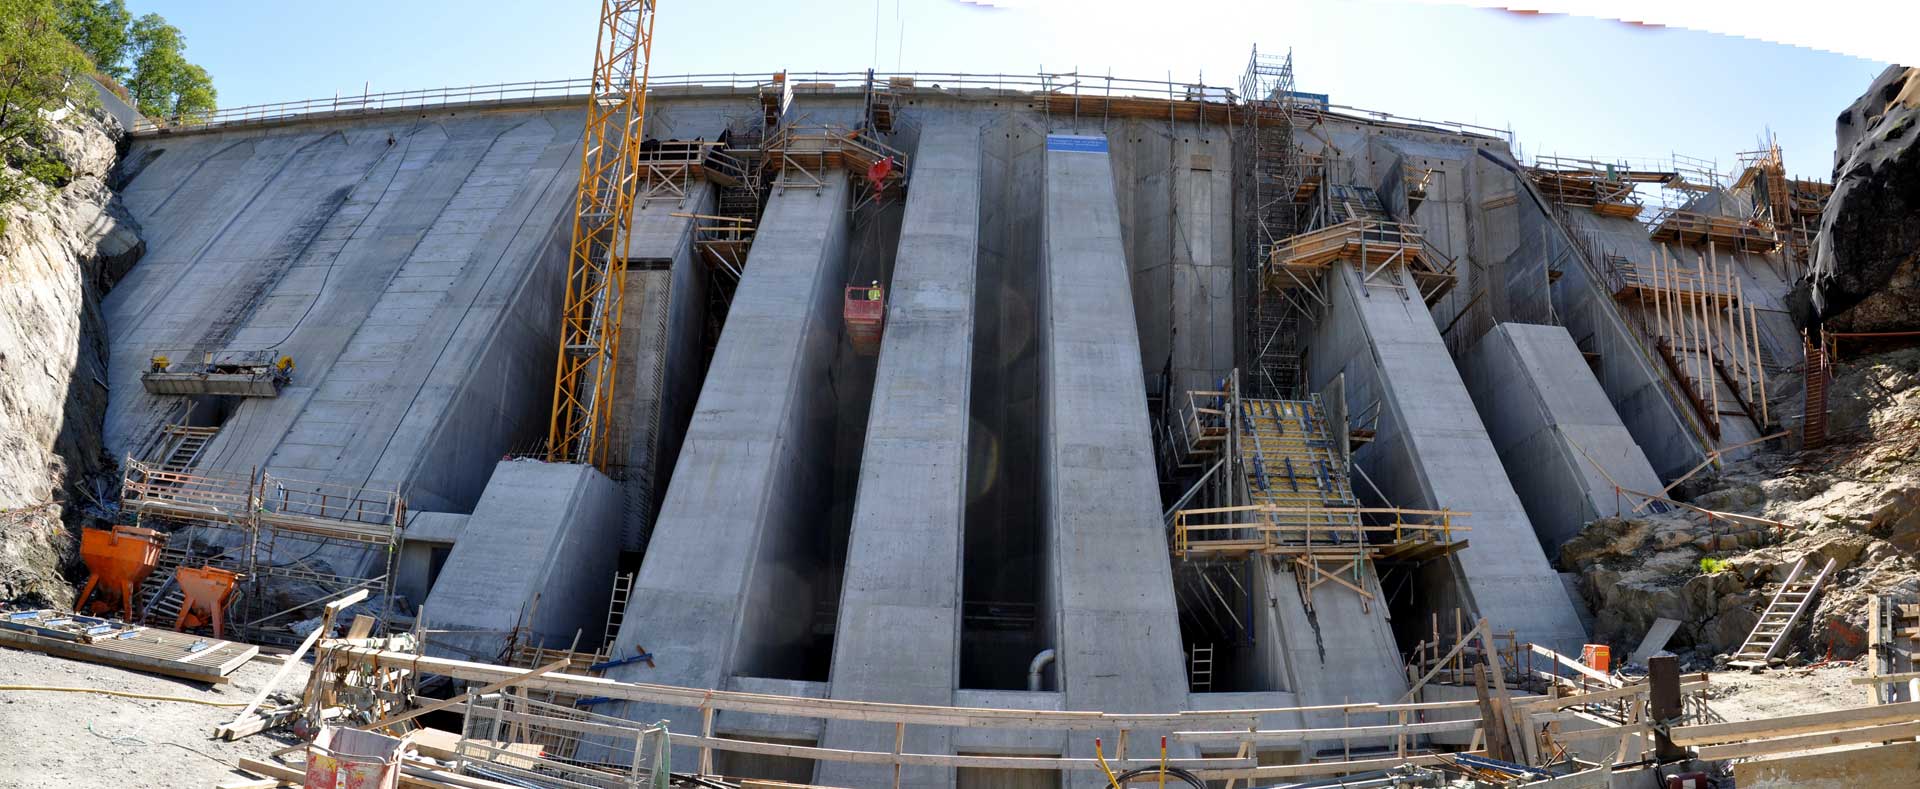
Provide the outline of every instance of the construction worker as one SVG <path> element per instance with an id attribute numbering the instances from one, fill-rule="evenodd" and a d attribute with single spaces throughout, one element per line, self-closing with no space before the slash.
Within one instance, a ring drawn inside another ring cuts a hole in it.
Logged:
<path id="1" fill-rule="evenodd" d="M 880 301 L 882 297 L 882 290 L 877 280 L 873 280 L 867 294 L 869 301 Z"/>

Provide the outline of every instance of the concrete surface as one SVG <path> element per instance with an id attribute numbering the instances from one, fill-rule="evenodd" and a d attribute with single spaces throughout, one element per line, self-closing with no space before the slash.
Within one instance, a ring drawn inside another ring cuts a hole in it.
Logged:
<path id="1" fill-rule="evenodd" d="M 822 189 L 776 188 L 765 211 L 747 267 L 716 350 L 646 554 L 616 646 L 623 653 L 642 643 L 656 656 L 657 668 L 631 664 L 608 672 L 614 678 L 716 689 L 732 675 L 801 679 L 818 594 L 808 552 L 822 514 L 832 413 L 826 369 L 838 342 L 850 189 L 843 173 L 833 171 Z M 664 711 L 609 709 L 606 713 L 649 721 L 674 715 Z"/>
<path id="2" fill-rule="evenodd" d="M 622 307 L 620 351 L 614 401 L 615 452 L 624 448 L 622 489 L 626 500 L 621 549 L 643 551 L 682 443 L 701 380 L 708 272 L 693 245 L 695 220 L 686 215 L 712 213 L 716 188 L 704 181 L 689 183 L 685 199 L 652 201 L 635 208 Z"/>
<path id="3" fill-rule="evenodd" d="M 1162 529 L 1144 391 L 1140 386 L 1139 349 L 1105 136 L 1054 135 L 1049 135 L 1045 160 L 1044 289 L 1040 335 L 1044 428 L 1042 440 L 1042 489 L 1049 543 L 1047 567 L 1058 682 L 1065 708 L 1139 712 L 1179 710 L 1187 691 L 1166 541 Z"/>
<path id="4" fill-rule="evenodd" d="M 967 494 L 966 478 L 980 183 L 981 134 L 978 126 L 964 119 L 928 121 L 917 146 L 867 427 L 832 659 L 833 698 L 950 705 L 959 679 L 961 609 L 961 553 Z M 824 747 L 869 750 L 891 749 L 895 732 L 891 726 L 828 722 Z M 892 767 L 826 763 L 816 781 L 832 785 L 876 785 L 892 778 Z M 906 741 L 909 751 L 949 753 L 947 730 L 917 726 Z M 953 783 L 952 771 L 917 767 L 907 769 L 901 781 L 917 786 Z"/>
<path id="5" fill-rule="evenodd" d="M 591 650 L 602 637 L 617 555 L 609 546 L 618 545 L 621 508 L 619 485 L 589 466 L 526 460 L 501 461 L 425 601 L 429 625 L 436 630 L 470 630 L 474 633 L 435 634 L 428 642 L 432 653 L 460 659 L 495 660 L 507 643 L 509 633 L 526 615 L 534 642 L 547 647 L 568 648 L 579 631 L 581 650 Z"/>
<path id="6" fill-rule="evenodd" d="M 175 398 L 146 395 L 137 381 L 148 354 L 157 348 L 267 349 L 296 359 L 294 381 L 276 398 L 235 403 L 198 467 L 245 475 L 255 467 L 291 479 L 359 486 L 408 486 L 414 508 L 456 512 L 471 509 L 497 457 L 544 435 L 567 233 L 562 217 L 572 203 L 581 117 L 578 111 L 427 115 L 302 124 L 260 130 L 139 138 L 127 156 L 125 203 L 148 231 L 149 255 L 106 302 L 114 355 L 107 437 L 114 452 L 140 455 L 161 424 L 179 420 Z"/>
<path id="7" fill-rule="evenodd" d="M 1494 628 L 1516 630 L 1521 639 L 1575 653 L 1586 637 L 1574 608 L 1533 533 L 1532 527 L 1429 313 L 1421 302 L 1402 293 L 1418 293 L 1405 271 L 1397 272 L 1404 290 L 1361 284 L 1360 275 L 1349 266 L 1335 266 L 1327 272 L 1330 307 L 1313 333 L 1308 375 L 1316 390 L 1344 371 L 1348 414 L 1379 413 L 1375 438 L 1355 453 L 1354 460 L 1368 479 L 1354 486 L 1363 501 L 1373 503 L 1375 485 L 1394 507 L 1464 511 L 1469 546 L 1446 562 L 1429 563 L 1421 581 L 1428 586 L 1420 616 L 1431 610 L 1450 616 L 1452 607 L 1463 607 L 1488 619 Z"/>
<path id="8" fill-rule="evenodd" d="M 1615 486 L 1656 493 L 1663 485 L 1619 418 L 1565 328 L 1505 322 L 1486 335 L 1459 362 L 1461 374 L 1509 477 L 1548 556 L 1557 556 L 1559 547 L 1593 519 L 1618 515 L 1639 500 L 1618 495 Z"/>

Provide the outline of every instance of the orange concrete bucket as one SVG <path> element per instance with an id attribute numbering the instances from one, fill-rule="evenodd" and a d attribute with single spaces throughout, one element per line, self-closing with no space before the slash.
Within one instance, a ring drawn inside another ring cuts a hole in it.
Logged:
<path id="1" fill-rule="evenodd" d="M 101 591 L 106 599 L 92 602 L 94 612 L 110 611 L 117 602 L 122 608 L 124 620 L 132 621 L 136 590 L 156 566 L 160 555 L 159 534 L 156 530 L 132 526 L 116 525 L 111 530 L 87 528 L 82 530 L 81 555 L 91 575 L 74 605 L 76 611 L 81 610 L 95 591 Z"/>
<path id="2" fill-rule="evenodd" d="M 176 580 L 182 592 L 184 599 L 173 629 L 180 632 L 189 627 L 199 627 L 211 623 L 214 637 L 218 639 L 224 638 L 224 613 L 228 600 L 239 577 L 237 573 L 214 567 L 179 567 L 176 572 Z"/>

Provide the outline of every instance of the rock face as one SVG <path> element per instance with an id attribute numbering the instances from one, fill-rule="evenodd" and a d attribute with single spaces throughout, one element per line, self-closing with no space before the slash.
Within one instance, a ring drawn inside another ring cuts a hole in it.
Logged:
<path id="1" fill-rule="evenodd" d="M 1761 521 L 1714 517 L 1690 509 L 1592 521 L 1561 549 L 1561 568 L 1581 574 L 1581 589 L 1596 612 L 1595 637 L 1614 646 L 1616 656 L 1635 646 L 1657 617 L 1675 618 L 1683 624 L 1667 648 L 1703 660 L 1734 651 L 1751 630 L 1759 613 L 1800 558 L 1819 568 L 1832 559 L 1836 571 L 1784 651 L 1786 657 L 1850 659 L 1864 652 L 1868 599 L 1880 594 L 1920 597 L 1920 430 L 1920 348 L 1839 361 L 1832 389 L 1836 442 L 1821 454 L 1761 453 L 1698 477 L 1700 492 L 1687 498 L 1700 509 L 1765 518 Z"/>
<path id="2" fill-rule="evenodd" d="M 1840 115 L 1836 122 L 1835 189 L 1823 213 L 1812 268 L 1789 297 L 1790 308 L 1801 327 L 1820 325 L 1829 331 L 1864 332 L 1920 330 L 1920 126 L 1920 68 L 1892 67 L 1883 72 L 1862 97 Z"/>
<path id="3" fill-rule="evenodd" d="M 73 180 L 59 190 L 46 189 L 5 210 L 6 230 L 0 237 L 0 600 L 22 600 L 42 604 L 70 604 L 72 587 L 61 571 L 74 569 L 77 559 L 69 526 L 111 490 L 112 459 L 104 456 L 101 425 L 107 404 L 105 331 L 98 300 L 145 250 L 134 223 L 120 207 L 106 180 L 116 158 L 117 124 L 71 111 L 59 121 L 58 152 L 73 172 Z"/>

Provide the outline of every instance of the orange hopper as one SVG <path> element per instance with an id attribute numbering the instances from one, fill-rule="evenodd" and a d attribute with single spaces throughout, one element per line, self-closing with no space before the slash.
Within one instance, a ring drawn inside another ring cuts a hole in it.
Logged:
<path id="1" fill-rule="evenodd" d="M 87 528 L 82 530 L 81 555 L 91 574 L 73 608 L 81 610 L 95 590 L 101 591 L 106 599 L 94 602 L 91 610 L 96 613 L 110 611 L 117 602 L 123 610 L 123 618 L 132 622 L 135 591 L 156 566 L 160 553 L 157 530 L 116 524 L 111 530 Z"/>
<path id="2" fill-rule="evenodd" d="M 211 623 L 214 637 L 218 639 L 224 638 L 224 611 L 239 574 L 214 567 L 179 567 L 176 572 L 176 579 L 184 597 L 179 616 L 174 624 L 174 630 L 181 631 L 188 627 L 198 627 Z"/>

